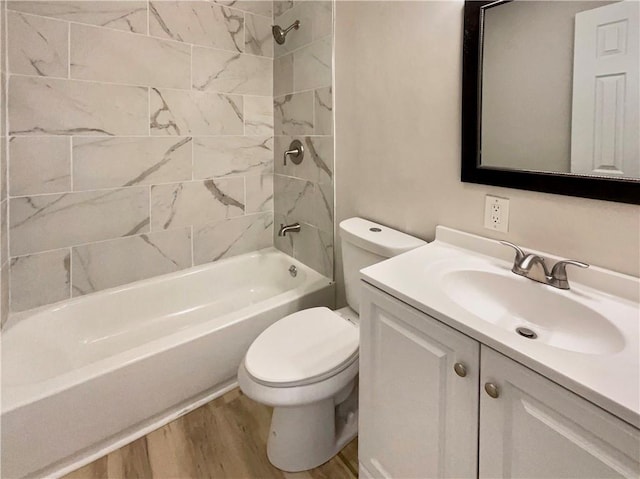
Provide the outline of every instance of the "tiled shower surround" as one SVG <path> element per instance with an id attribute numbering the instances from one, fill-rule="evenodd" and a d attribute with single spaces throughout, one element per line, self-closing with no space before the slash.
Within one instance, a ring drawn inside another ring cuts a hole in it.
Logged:
<path id="1" fill-rule="evenodd" d="M 275 23 L 285 28 L 298 19 L 301 23 L 300 29 L 290 31 L 283 45 L 275 44 L 274 74 L 274 128 L 275 134 L 274 157 L 274 209 L 274 220 L 276 228 L 282 223 L 301 222 L 302 230 L 283 238 L 275 237 L 275 243 L 278 248 L 300 260 L 328 277 L 333 277 L 334 251 L 334 164 L 332 78 L 333 5 L 330 1 L 275 2 L 274 6 Z M 299 166 L 290 161 L 284 166 L 283 155 L 293 139 L 300 139 L 305 149 L 305 158 Z"/>
<path id="2" fill-rule="evenodd" d="M 3 79 L 6 69 L 8 106 L 3 101 L 3 140 L 7 144 L 8 162 L 2 156 L 1 193 L 0 270 L 2 323 L 9 310 L 16 312 L 273 245 L 276 224 L 299 221 L 304 225 L 300 233 L 274 242 L 281 249 L 328 276 L 333 276 L 332 3 L 327 1 L 66 1 L 18 1 L 2 2 L 8 41 L 3 43 Z M 303 165 L 283 167 L 282 154 L 293 137 L 302 139 L 307 151 Z M 302 28 L 289 34 L 285 45 L 276 45 L 269 30 L 274 22 L 285 26 L 299 18 Z"/>
<path id="3" fill-rule="evenodd" d="M 7 3 L 8 46 L 9 192 L 9 239 L 12 311 L 19 311 L 273 245 L 273 79 L 272 2 L 146 1 L 11 1 Z"/>

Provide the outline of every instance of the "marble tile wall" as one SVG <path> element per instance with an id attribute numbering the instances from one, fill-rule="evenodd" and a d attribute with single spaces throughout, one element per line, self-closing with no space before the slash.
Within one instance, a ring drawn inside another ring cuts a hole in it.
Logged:
<path id="1" fill-rule="evenodd" d="M 8 117 L 8 130 L 3 121 L 0 193 L 0 252 L 3 319 L 6 315 L 9 277 L 11 310 L 20 311 L 273 245 L 274 163 L 273 43 L 271 33 L 273 1 L 144 0 L 118 1 L 19 1 L 2 2 L 7 28 L 8 106 L 1 105 Z M 297 57 L 308 87 L 316 73 L 308 57 L 323 57 L 321 52 L 313 50 Z M 8 187 L 5 181 L 5 149 L 8 153 Z M 318 185 L 317 202 L 323 191 Z"/>
<path id="2" fill-rule="evenodd" d="M 274 242 L 277 247 L 332 279 L 334 272 L 334 161 L 332 79 L 333 5 L 331 1 L 288 1 L 274 1 L 274 22 L 285 28 L 298 19 L 301 23 L 300 29 L 290 31 L 283 45 L 275 44 L 274 73 L 274 207 L 275 233 L 281 223 L 301 222 L 301 232 L 288 235 L 285 239 L 274 235 Z M 303 142 L 306 156 L 300 166 L 289 162 L 285 167 L 282 155 L 294 138 Z"/>

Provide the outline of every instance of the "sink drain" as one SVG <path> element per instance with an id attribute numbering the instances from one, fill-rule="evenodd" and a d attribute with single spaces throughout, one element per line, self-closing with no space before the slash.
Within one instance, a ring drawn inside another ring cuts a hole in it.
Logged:
<path id="1" fill-rule="evenodd" d="M 528 339 L 535 339 L 537 338 L 537 334 L 533 331 L 527 328 L 523 327 L 518 327 L 517 329 L 516 327 L 516 332 L 520 335 Z"/>

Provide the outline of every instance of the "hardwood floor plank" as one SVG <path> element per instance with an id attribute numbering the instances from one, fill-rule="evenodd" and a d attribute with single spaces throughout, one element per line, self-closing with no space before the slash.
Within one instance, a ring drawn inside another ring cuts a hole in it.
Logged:
<path id="1" fill-rule="evenodd" d="M 108 456 L 105 456 L 83 467 L 72 472 L 64 477 L 64 479 L 108 479 L 107 470 L 107 460 Z"/>
<path id="2" fill-rule="evenodd" d="M 356 437 L 346 446 L 342 449 L 338 456 L 352 472 L 352 473 L 356 478 L 358 475 L 358 438 Z"/>
<path id="3" fill-rule="evenodd" d="M 149 449 L 149 455 L 153 478 L 163 477 L 172 478 L 191 478 L 195 476 L 190 468 L 191 462 L 191 458 L 188 449 L 188 443 L 184 437 L 184 430 L 179 419 L 159 429 L 152 432 L 147 435 L 147 441 Z"/>
<path id="4" fill-rule="evenodd" d="M 234 449 L 247 477 L 260 477 L 278 479 L 282 479 L 282 473 L 270 464 L 266 455 L 266 440 L 269 430 L 271 410 L 259 405 L 245 396 L 241 395 L 238 399 L 230 403 L 224 412 L 225 418 L 229 421 L 230 429 L 228 433 L 234 444 Z"/>
<path id="5" fill-rule="evenodd" d="M 328 462 L 320 466 L 309 471 L 305 471 L 300 473 L 285 473 L 285 479 L 353 479 L 354 476 L 348 467 L 336 456 Z"/>
<path id="6" fill-rule="evenodd" d="M 67 475 L 62 479 L 357 479 L 357 439 L 349 444 L 341 453 L 325 464 L 312 470 L 298 473 L 287 473 L 279 470 L 269 463 L 266 453 L 266 441 L 269 431 L 272 409 L 257 403 L 246 397 L 238 388 L 211 402 L 92 463 Z"/>

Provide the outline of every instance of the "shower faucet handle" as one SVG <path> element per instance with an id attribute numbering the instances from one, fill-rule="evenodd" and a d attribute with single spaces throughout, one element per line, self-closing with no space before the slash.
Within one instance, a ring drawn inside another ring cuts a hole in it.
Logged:
<path id="1" fill-rule="evenodd" d="M 294 164 L 300 164 L 304 157 L 304 147 L 299 140 L 293 140 L 290 145 L 288 150 L 284 151 L 284 165 L 287 166 L 287 158 L 290 156 Z"/>

